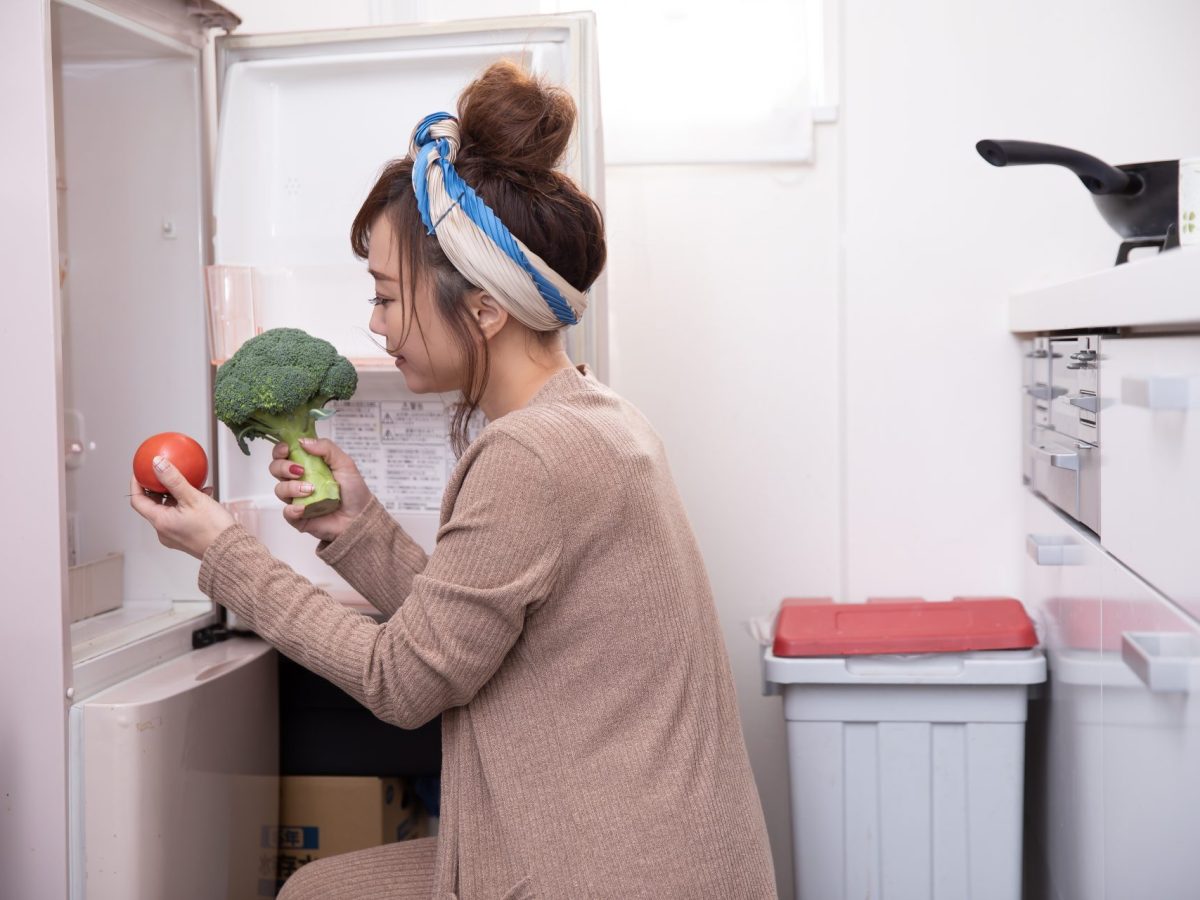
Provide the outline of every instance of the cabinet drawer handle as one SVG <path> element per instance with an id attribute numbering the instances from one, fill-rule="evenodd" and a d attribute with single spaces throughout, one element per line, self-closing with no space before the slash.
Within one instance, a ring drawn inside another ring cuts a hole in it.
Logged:
<path id="1" fill-rule="evenodd" d="M 1082 563 L 1082 548 L 1070 538 L 1063 536 L 1028 534 L 1026 542 L 1027 554 L 1040 566 L 1053 566 L 1078 565 Z"/>
<path id="2" fill-rule="evenodd" d="M 1133 378 L 1127 377 L 1122 379 L 1122 402 L 1127 405 L 1157 410 L 1185 410 L 1200 406 L 1200 376 L 1155 376 L 1143 378 Z"/>
<path id="3" fill-rule="evenodd" d="M 1123 632 L 1122 636 L 1121 653 L 1124 662 L 1152 692 L 1189 693 L 1196 673 L 1200 668 L 1200 646 L 1192 634 L 1184 632 Z"/>
<path id="4" fill-rule="evenodd" d="M 1027 394 L 1037 399 L 1044 400 L 1050 400 L 1065 395 L 1069 391 L 1064 387 L 1058 386 L 1052 387 L 1042 384 L 1037 384 L 1025 388 Z"/>
<path id="5" fill-rule="evenodd" d="M 1036 456 L 1043 461 L 1048 463 L 1052 467 L 1060 468 L 1078 472 L 1080 467 L 1079 453 L 1070 451 L 1055 451 L 1039 445 L 1034 445 L 1032 448 Z"/>

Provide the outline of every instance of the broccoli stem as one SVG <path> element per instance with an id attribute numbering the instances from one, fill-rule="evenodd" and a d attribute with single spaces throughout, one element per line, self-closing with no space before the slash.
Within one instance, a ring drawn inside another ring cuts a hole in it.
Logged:
<path id="1" fill-rule="evenodd" d="M 254 420 L 263 426 L 264 432 L 289 446 L 289 460 L 304 467 L 303 480 L 313 485 L 313 491 L 310 495 L 293 500 L 293 504 L 304 508 L 303 518 L 312 518 L 331 513 L 340 507 L 340 489 L 324 459 L 306 452 L 299 443 L 302 438 L 317 440 L 315 424 L 306 407 L 289 416 L 276 416 L 260 412 L 255 415 Z"/>
<path id="2" fill-rule="evenodd" d="M 314 491 L 306 497 L 295 499 L 293 503 L 304 508 L 303 518 L 312 518 L 334 512 L 341 506 L 339 486 L 324 460 L 305 451 L 298 443 L 289 440 L 288 445 L 290 450 L 289 459 L 305 468 L 303 479 L 313 485 Z M 305 436 L 315 438 L 315 433 Z"/>

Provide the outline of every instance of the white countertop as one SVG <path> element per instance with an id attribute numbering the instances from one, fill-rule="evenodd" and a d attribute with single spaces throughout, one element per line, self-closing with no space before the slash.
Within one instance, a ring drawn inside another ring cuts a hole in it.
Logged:
<path id="1" fill-rule="evenodd" d="M 1139 259 L 1066 282 L 1013 295 L 1009 302 L 1009 330 L 1018 333 L 1117 327 L 1178 328 L 1192 330 L 1200 327 L 1200 247 L 1193 246 L 1168 251 L 1152 257 Z"/>

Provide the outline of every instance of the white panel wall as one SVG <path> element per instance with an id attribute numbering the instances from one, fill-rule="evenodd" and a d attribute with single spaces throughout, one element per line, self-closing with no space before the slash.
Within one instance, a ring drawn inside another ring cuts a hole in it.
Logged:
<path id="1" fill-rule="evenodd" d="M 0 593 L 0 866 L 0 898 L 64 898 L 67 894 L 66 668 L 68 663 L 64 629 L 65 538 L 60 525 L 64 501 L 63 450 L 57 412 L 61 396 L 61 358 L 45 349 L 58 346 L 56 219 L 52 131 L 49 19 L 45 0 L 11 0 L 0 5 L 0 33 L 17 36 L 0 56 L 0 115 L 5 135 L 0 141 L 0 256 L 4 270 L 3 318 L 4 352 L 0 354 L 0 383 L 5 386 L 5 411 L 0 431 L 5 471 L 5 515 L 0 518 L 0 560 L 5 576 Z"/>
<path id="2" fill-rule="evenodd" d="M 614 388 L 640 406 L 664 438 L 676 478 L 706 561 L 737 682 L 744 728 L 769 827 L 781 892 L 790 897 L 791 849 L 783 720 L 778 699 L 761 697 L 760 650 L 743 627 L 749 617 L 771 614 L 783 596 L 800 593 L 836 595 L 839 552 L 837 405 L 837 180 L 821 164 L 836 161 L 837 133 L 818 132 L 817 168 L 610 168 L 607 178 L 611 381 Z"/>
<path id="3" fill-rule="evenodd" d="M 844 0 L 845 265 L 843 382 L 846 393 L 845 597 L 854 600 L 875 593 L 950 594 L 1018 591 L 1019 515 L 1019 357 L 1015 342 L 1005 331 L 1005 297 L 1014 289 L 1067 278 L 1113 264 L 1119 239 L 1103 222 L 1076 177 L 1051 167 L 995 169 L 981 160 L 972 147 L 980 138 L 1020 138 L 1072 145 L 1115 164 L 1200 154 L 1200 118 L 1179 113 L 1187 107 L 1200 7 L 1190 0 L 1160 0 L 1151 4 L 1021 0 L 1003 4 L 921 0 L 897 4 Z"/>

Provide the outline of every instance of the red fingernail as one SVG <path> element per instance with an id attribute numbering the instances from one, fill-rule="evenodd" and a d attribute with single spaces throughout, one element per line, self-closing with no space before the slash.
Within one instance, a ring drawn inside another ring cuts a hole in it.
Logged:
<path id="1" fill-rule="evenodd" d="M 294 464 L 290 466 L 290 473 L 297 476 L 304 474 L 304 469 L 301 465 Z"/>

